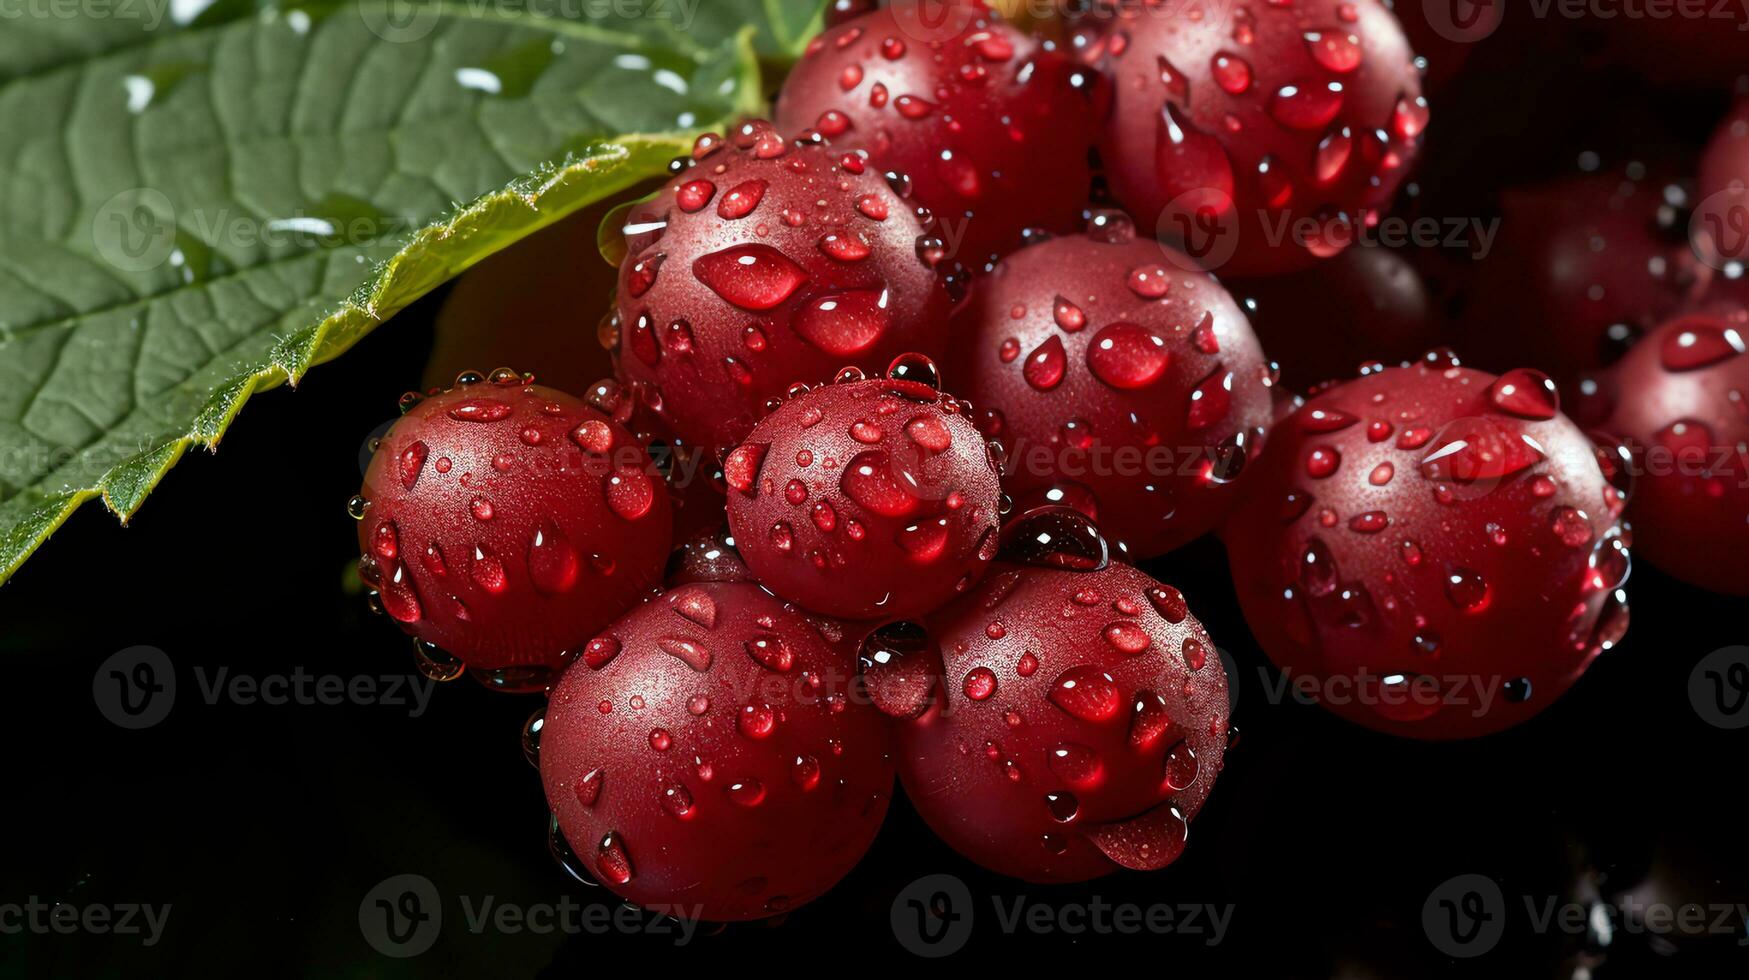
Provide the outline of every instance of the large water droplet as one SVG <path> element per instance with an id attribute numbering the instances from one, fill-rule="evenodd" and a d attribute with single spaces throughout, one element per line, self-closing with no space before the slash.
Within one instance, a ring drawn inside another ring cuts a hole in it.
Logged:
<path id="1" fill-rule="evenodd" d="M 701 257 L 694 262 L 694 275 L 725 300 L 745 310 L 761 312 L 773 309 L 785 302 L 809 280 L 802 268 L 771 246 L 756 243 L 740 245 Z"/>
<path id="2" fill-rule="evenodd" d="M 1093 375 L 1106 384 L 1121 390 L 1136 390 L 1155 384 L 1165 374 L 1171 360 L 1163 339 L 1147 329 L 1131 323 L 1119 322 L 1104 327 L 1095 335 L 1087 350 L 1088 365 Z"/>

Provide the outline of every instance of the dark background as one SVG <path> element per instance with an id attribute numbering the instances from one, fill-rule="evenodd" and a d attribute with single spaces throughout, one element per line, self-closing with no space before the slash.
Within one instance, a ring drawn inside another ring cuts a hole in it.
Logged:
<path id="1" fill-rule="evenodd" d="M 1259 976 L 1383 978 L 1437 976 L 1592 977 L 1744 977 L 1749 954 L 1732 936 L 1646 937 L 1609 912 L 1614 936 L 1534 929 L 1524 903 L 1607 901 L 1629 893 L 1667 904 L 1749 902 L 1749 851 L 1741 808 L 1746 733 L 1709 726 L 1688 698 L 1689 673 L 1708 652 L 1749 641 L 1744 602 L 1679 585 L 1641 562 L 1629 584 L 1634 625 L 1571 692 L 1527 725 L 1495 737 L 1452 745 L 1400 741 L 1352 727 L 1311 706 L 1268 703 L 1260 670 L 1267 664 L 1238 615 L 1220 548 L 1207 541 L 1147 567 L 1180 589 L 1239 668 L 1238 742 L 1182 861 L 1166 870 L 1065 887 L 1031 886 L 985 874 L 936 842 L 901 799 L 868 857 L 836 890 L 778 922 L 706 930 L 680 950 L 669 936 L 468 932 L 461 902 L 617 904 L 608 893 L 570 880 L 549 856 L 542 789 L 519 749 L 519 728 L 540 699 L 493 694 L 466 680 L 440 687 L 421 718 L 405 706 L 205 704 L 195 673 L 412 675 L 410 644 L 345 584 L 357 533 L 342 506 L 359 485 L 358 449 L 405 389 L 419 386 L 440 294 L 373 335 L 348 356 L 250 404 L 216 456 L 192 452 L 125 530 L 98 506 L 87 507 L 0 592 L 0 651 L 12 673 L 0 691 L 1 901 L 172 904 L 164 940 L 145 949 L 137 936 L 0 935 L 0 971 L 7 975 L 565 975 L 689 964 L 838 970 L 885 962 L 913 965 L 888 920 L 896 895 L 919 876 L 948 872 L 967 883 L 978 917 L 961 963 L 1158 971 L 1244 968 Z M 1420 184 L 1425 214 L 1487 214 L 1493 187 L 1571 172 L 1582 149 L 1617 163 L 1655 148 L 1691 155 L 1727 105 L 1726 94 L 1650 89 L 1636 76 L 1590 64 L 1582 44 L 1484 49 L 1456 93 L 1437 105 Z M 1058 907 L 1092 901 L 1232 906 L 1231 929 L 1217 946 L 1205 935 L 1003 934 L 995 925 L 990 896 Z M 359 903 L 383 879 L 406 872 L 428 877 L 442 896 L 444 925 L 436 947 L 410 960 L 384 958 L 361 935 Z M 168 720 L 141 732 L 108 721 L 93 700 L 93 674 L 112 653 L 143 644 L 163 649 L 175 664 L 178 697 Z M 1429 944 L 1422 907 L 1442 882 L 1467 873 L 1497 880 L 1505 898 L 1506 934 L 1490 955 L 1452 960 Z M 576 316 L 577 330 L 594 331 L 594 308 Z"/>

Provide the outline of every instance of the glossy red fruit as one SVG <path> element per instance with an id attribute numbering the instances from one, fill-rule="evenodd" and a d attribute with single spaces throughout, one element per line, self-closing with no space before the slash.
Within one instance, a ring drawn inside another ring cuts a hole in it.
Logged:
<path id="1" fill-rule="evenodd" d="M 1678 181 L 1653 174 L 1644 164 L 1631 164 L 1625 172 L 1596 173 L 1504 192 L 1498 238 L 1478 271 L 1474 302 L 1464 314 L 1464 354 L 1487 368 L 1499 370 L 1525 365 L 1544 371 L 1565 384 L 1583 374 L 1614 362 L 1646 331 L 1681 308 L 1704 286 L 1705 272 L 1688 243 L 1692 190 Z"/>
<path id="2" fill-rule="evenodd" d="M 1327 263 L 1305 272 L 1269 278 L 1226 281 L 1230 291 L 1238 297 L 1268 356 L 1280 367 L 1282 385 L 1300 391 L 1320 383 L 1352 376 L 1361 364 L 1369 362 L 1398 363 L 1447 342 L 1445 320 L 1419 272 L 1399 254 L 1384 248 L 1351 248 Z"/>
<path id="3" fill-rule="evenodd" d="M 1387 209 L 1416 156 L 1430 115 L 1413 55 L 1392 10 L 1378 0 L 1299 0 L 1289 3 L 1213 4 L 1202 17 L 1185 16 L 1182 4 L 1119 3 L 1117 13 L 1103 18 L 1100 38 L 1089 50 L 1114 78 L 1115 104 L 1099 147 L 1112 193 L 1142 224 L 1175 241 L 1205 266 L 1235 275 L 1269 275 L 1305 267 L 1339 252 Z"/>
<path id="4" fill-rule="evenodd" d="M 1629 561 L 1619 517 L 1626 498 L 1603 472 L 1597 447 L 1560 412 L 1553 382 L 1535 371 L 1517 370 L 1498 377 L 1455 365 L 1448 355 L 1435 354 L 1415 365 L 1381 370 L 1319 393 L 1275 429 L 1242 505 L 1224 530 L 1242 608 L 1261 645 L 1280 668 L 1338 715 L 1383 732 L 1429 739 L 1462 738 L 1501 730 L 1533 716 L 1573 684 L 1597 654 L 1619 640 L 1628 622 L 1623 592 Z"/>
<path id="5" fill-rule="evenodd" d="M 493 686 L 538 688 L 594 634 L 658 584 L 670 542 L 672 514 L 658 474 L 644 450 L 617 422 L 567 394 L 534 385 L 515 372 L 503 368 L 486 379 L 467 373 L 446 393 L 403 398 L 404 415 L 382 440 L 351 509 L 359 518 L 360 578 L 378 594 L 382 608 L 421 643 L 426 669 L 456 675 L 457 659 Z"/>
<path id="6" fill-rule="evenodd" d="M 872 842 L 891 799 L 894 770 L 890 735 L 880 713 L 850 696 L 855 664 L 834 626 L 816 621 L 750 584 L 699 584 L 675 588 L 632 611 L 589 644 L 581 662 L 568 669 L 553 693 L 540 732 L 539 761 L 547 799 L 579 864 L 614 893 L 642 906 L 714 921 L 748 920 L 781 914 L 819 896 L 852 868 Z"/>
<path id="7" fill-rule="evenodd" d="M 619 373 L 679 438 L 712 454 L 737 442 L 793 383 L 822 381 L 847 364 L 877 370 L 904 351 L 939 352 L 952 302 L 947 285 L 917 252 L 924 231 L 909 204 L 879 171 L 857 155 L 813 145 L 792 145 L 764 123 L 748 123 L 725 138 L 702 137 L 690 165 L 654 197 L 626 212 L 616 333 Z"/>
<path id="8" fill-rule="evenodd" d="M 1609 377 L 1620 396 L 1606 429 L 1625 442 L 1634 455 L 1635 490 L 1630 515 L 1634 525 L 1636 549 L 1663 570 L 1706 589 L 1749 596 L 1749 564 L 1743 557 L 1749 547 L 1749 356 L 1743 355 L 1749 332 L 1749 312 L 1742 307 L 1682 317 L 1661 327 L 1626 356 Z"/>
<path id="9" fill-rule="evenodd" d="M 996 468 L 989 448 L 958 401 L 939 392 L 934 365 L 920 358 L 901 358 L 888 379 L 860 380 L 860 375 L 801 394 L 764 419 L 725 460 L 730 525 L 748 568 L 767 589 L 808 609 L 846 619 L 907 618 L 935 609 L 978 581 L 995 552 L 1001 503 Z"/>
<path id="10" fill-rule="evenodd" d="M 978 589 L 928 620 L 944 668 L 933 700 L 920 717 L 897 725 L 900 774 L 908 796 L 934 831 L 958 852 L 990 870 L 1032 882 L 1067 882 L 1095 878 L 1123 868 L 1154 871 L 1175 861 L 1185 846 L 1189 823 L 1202 807 L 1222 767 L 1228 731 L 1227 678 L 1215 646 L 1177 591 L 1128 566 L 1115 563 L 1093 572 L 1002 564 Z"/>
<path id="11" fill-rule="evenodd" d="M 946 373 L 973 405 L 985 435 L 1000 442 L 1007 457 L 1003 486 L 1023 510 L 1046 502 L 1073 505 L 1096 519 L 1129 561 L 1162 554 L 1211 530 L 1233 503 L 1235 482 L 1269 421 L 1273 377 L 1247 320 L 1227 291 L 1178 252 L 1132 234 L 1127 220 L 1107 212 L 1089 234 L 1051 240 L 1016 253 L 980 281 L 955 319 L 956 359 Z"/>
<path id="12" fill-rule="evenodd" d="M 817 131 L 838 146 L 866 149 L 871 167 L 909 175 L 917 203 L 931 209 L 932 254 L 973 267 L 1020 247 L 1026 229 L 1071 230 L 1088 200 L 1092 176 L 1088 159 L 1096 128 L 1094 74 L 1062 53 L 1007 24 L 979 0 L 904 0 L 833 28 L 816 38 L 783 86 L 776 105 L 777 125 L 786 132 Z"/>

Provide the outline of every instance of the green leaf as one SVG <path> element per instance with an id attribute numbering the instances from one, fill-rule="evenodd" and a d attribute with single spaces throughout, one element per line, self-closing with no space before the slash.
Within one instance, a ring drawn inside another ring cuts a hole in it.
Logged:
<path id="1" fill-rule="evenodd" d="M 747 22 L 734 34 L 678 33 L 653 22 L 613 24 L 548 18 L 495 6 L 360 0 L 267 11 L 221 0 L 193 18 L 111 30 L 111 22 L 8 22 L 0 38 L 0 296 L 0 582 L 9 576 L 80 504 L 98 495 L 125 521 L 191 445 L 214 447 L 251 394 L 303 377 L 422 295 L 498 249 L 655 174 L 701 130 L 761 108 L 757 66 Z"/>

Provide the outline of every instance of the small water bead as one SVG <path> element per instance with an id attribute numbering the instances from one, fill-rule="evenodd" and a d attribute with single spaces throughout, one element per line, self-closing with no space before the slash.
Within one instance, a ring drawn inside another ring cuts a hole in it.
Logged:
<path id="1" fill-rule="evenodd" d="M 1095 667 L 1083 665 L 1069 668 L 1053 682 L 1048 697 L 1051 702 L 1072 716 L 1084 721 L 1101 722 L 1115 717 L 1122 707 L 1122 697 L 1114 678 Z"/>
<path id="2" fill-rule="evenodd" d="M 1072 821 L 1079 812 L 1079 801 L 1072 793 L 1064 792 L 1056 792 L 1045 794 L 1046 806 L 1052 818 L 1059 822 L 1066 823 Z"/>
<path id="3" fill-rule="evenodd" d="M 1171 284 L 1171 271 L 1164 265 L 1155 265 L 1134 268 L 1128 273 L 1127 284 L 1132 292 L 1143 299 L 1160 299 L 1168 294 Z"/>
<path id="4" fill-rule="evenodd" d="M 1171 747 L 1168 751 L 1164 767 L 1164 781 L 1166 789 L 1174 792 L 1183 790 L 1195 783 L 1199 770 L 1199 762 L 1194 750 L 1187 742 L 1181 741 Z"/>
<path id="5" fill-rule="evenodd" d="M 1110 623 L 1103 629 L 1102 634 L 1107 643 L 1117 651 L 1128 656 L 1138 655 L 1148 650 L 1152 643 L 1152 639 L 1147 630 L 1133 621 L 1124 620 Z"/>
<path id="6" fill-rule="evenodd" d="M 1400 554 L 1405 563 L 1412 567 L 1419 566 L 1423 560 L 1423 553 L 1418 543 L 1410 539 L 1404 539 L 1400 544 L 1399 548 Z"/>
<path id="7" fill-rule="evenodd" d="M 1060 295 L 1054 299 L 1053 314 L 1055 323 L 1066 332 L 1074 333 L 1084 328 L 1087 323 L 1086 315 L 1080 308 Z"/>
<path id="8" fill-rule="evenodd" d="M 585 807 L 591 808 L 595 806 L 601 794 L 605 772 L 601 768 L 596 767 L 584 773 L 576 782 L 574 786 L 574 794 L 579 802 Z"/>
<path id="9" fill-rule="evenodd" d="M 804 791 L 812 790 L 819 785 L 821 778 L 821 766 L 818 760 L 810 755 L 797 755 L 790 764 L 790 777 L 793 784 Z"/>
<path id="10" fill-rule="evenodd" d="M 1745 341 L 1739 331 L 1706 323 L 1692 323 L 1680 331 L 1666 333 L 1662 341 L 1660 352 L 1662 366 L 1671 371 L 1691 371 L 1717 364 L 1745 352 Z"/>
<path id="11" fill-rule="evenodd" d="M 1338 574 L 1335 562 L 1328 548 L 1321 539 L 1314 537 L 1308 541 L 1302 554 L 1299 573 L 1300 584 L 1314 597 L 1328 596 L 1336 590 Z"/>
<path id="12" fill-rule="evenodd" d="M 1060 338 L 1053 335 L 1045 340 L 1026 357 L 1022 371 L 1024 378 L 1031 387 L 1040 391 L 1050 391 L 1060 384 L 1066 372 L 1067 358 Z"/>
<path id="13" fill-rule="evenodd" d="M 760 804 L 764 801 L 766 793 L 764 785 L 756 779 L 748 778 L 729 783 L 725 788 L 725 794 L 730 801 L 737 805 L 745 807 L 752 807 Z"/>
<path id="14" fill-rule="evenodd" d="M 1448 598 L 1455 607 L 1467 613 L 1476 613 L 1486 609 L 1490 600 L 1490 588 L 1481 575 L 1474 571 L 1460 566 L 1452 566 L 1447 569 L 1445 579 L 1445 591 Z"/>
<path id="15" fill-rule="evenodd" d="M 1088 368 L 1102 382 L 1120 390 L 1138 390 L 1154 384 L 1165 374 L 1171 360 L 1164 340 L 1146 328 L 1130 323 L 1119 322 L 1102 328 L 1087 349 Z M 1046 343 L 1057 344 L 1056 351 L 1061 352 L 1061 341 L 1053 336 Z"/>
<path id="16" fill-rule="evenodd" d="M 1362 50 L 1359 38 L 1354 35 L 1335 31 L 1312 31 L 1304 34 L 1303 38 L 1313 59 L 1327 70 L 1338 73 L 1353 72 L 1359 65 L 1362 58 Z"/>
<path id="17" fill-rule="evenodd" d="M 996 676 L 993 671 L 986 667 L 976 667 L 967 673 L 962 684 L 962 690 L 966 697 L 973 701 L 984 701 L 991 697 L 996 691 L 998 684 Z"/>
<path id="18" fill-rule="evenodd" d="M 1546 375 L 1530 369 L 1517 369 L 1508 372 L 1495 380 L 1488 389 L 1489 402 L 1497 409 L 1519 417 L 1534 420 L 1553 419 L 1559 412 L 1559 394 L 1554 382 Z"/>
<path id="19" fill-rule="evenodd" d="M 1316 479 L 1327 478 L 1336 472 L 1341 462 L 1341 455 L 1333 446 L 1323 445 L 1313 448 L 1306 458 L 1305 469 L 1308 475 Z"/>
<path id="20" fill-rule="evenodd" d="M 1359 418 L 1340 410 L 1319 408 L 1305 411 L 1298 416 L 1299 427 L 1304 431 L 1320 433 L 1339 431 L 1355 424 Z"/>
<path id="21" fill-rule="evenodd" d="M 1390 520 L 1387 514 L 1381 511 L 1373 511 L 1356 515 L 1349 520 L 1348 527 L 1355 532 L 1366 534 L 1377 534 L 1390 526 Z"/>
<path id="22" fill-rule="evenodd" d="M 1252 85 L 1253 73 L 1250 65 L 1243 59 L 1236 55 L 1225 52 L 1215 54 L 1211 62 L 1211 75 L 1222 89 L 1230 95 L 1241 95 L 1248 91 Z"/>
<path id="23" fill-rule="evenodd" d="M 749 738 L 762 739 L 770 735 L 775 729 L 778 720 L 777 713 L 770 705 L 762 703 L 754 703 L 743 706 L 738 715 L 737 724 L 740 732 Z"/>
<path id="24" fill-rule="evenodd" d="M 660 752 L 667 752 L 672 745 L 672 735 L 664 729 L 657 728 L 652 730 L 649 736 L 649 743 L 651 748 Z"/>
<path id="25" fill-rule="evenodd" d="M 1085 788 L 1100 784 L 1104 775 L 1104 765 L 1098 753 L 1093 749 L 1074 743 L 1062 743 L 1047 751 L 1047 765 L 1056 776 L 1072 786 Z"/>

